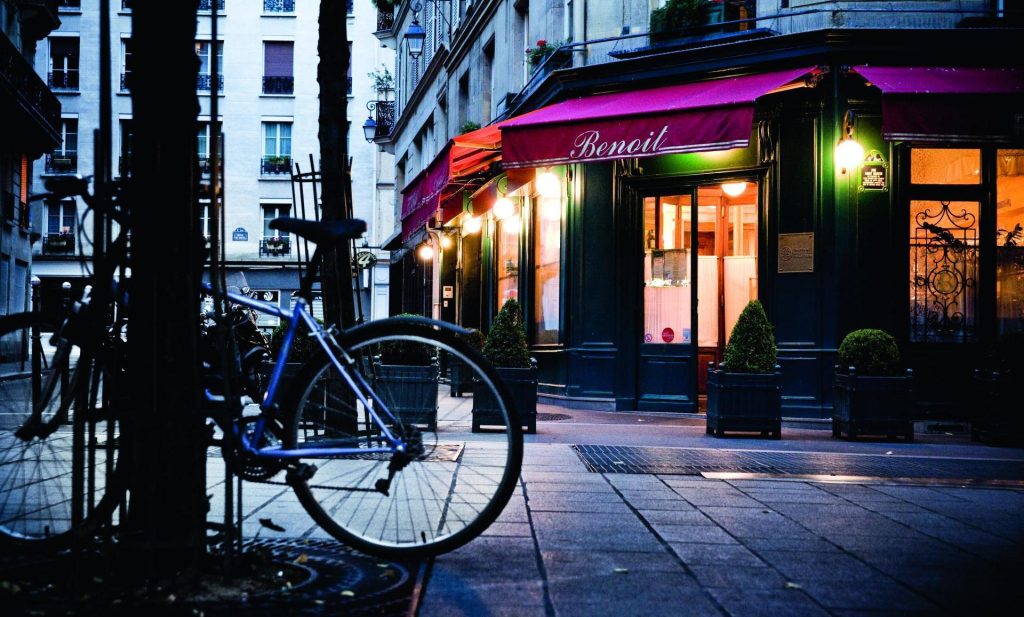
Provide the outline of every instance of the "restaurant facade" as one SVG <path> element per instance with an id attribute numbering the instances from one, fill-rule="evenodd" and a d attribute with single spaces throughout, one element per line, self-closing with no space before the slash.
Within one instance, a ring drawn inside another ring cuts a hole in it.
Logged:
<path id="1" fill-rule="evenodd" d="M 1001 334 L 1024 330 L 1024 72 L 1020 55 L 1008 53 L 1020 29 L 1002 27 L 935 30 L 821 30 L 774 36 L 751 33 L 714 45 L 638 49 L 608 63 L 556 71 L 499 121 L 456 137 L 402 191 L 402 241 L 392 273 L 392 312 L 418 312 L 486 331 L 497 310 L 510 297 L 521 303 L 544 402 L 594 409 L 701 412 L 708 364 L 719 362 L 738 313 L 751 299 L 761 300 L 774 327 L 783 379 L 783 416 L 830 417 L 836 350 L 845 334 L 862 327 L 882 328 L 897 337 L 904 365 L 915 370 L 914 399 L 917 417 L 962 418 L 971 414 L 971 376 Z"/>

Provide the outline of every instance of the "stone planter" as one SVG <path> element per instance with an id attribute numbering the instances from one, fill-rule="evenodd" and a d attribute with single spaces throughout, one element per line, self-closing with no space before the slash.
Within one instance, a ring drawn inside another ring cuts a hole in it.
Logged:
<path id="1" fill-rule="evenodd" d="M 971 421 L 971 439 L 991 445 L 1017 445 L 1024 441 L 1024 417 L 1014 396 L 1014 386 L 1019 387 L 1019 379 L 1014 383 L 1014 378 L 1009 374 L 987 369 L 976 369 L 973 378 L 975 393 L 975 414 Z"/>
<path id="2" fill-rule="evenodd" d="M 707 423 L 706 432 L 719 438 L 727 431 L 759 432 L 763 437 L 781 438 L 781 373 L 778 365 L 773 373 L 734 373 L 714 368 L 713 364 L 709 362 L 707 386 L 708 390 Z"/>
<path id="3" fill-rule="evenodd" d="M 535 366 L 530 368 L 512 368 L 496 367 L 496 370 L 508 388 L 519 415 L 520 421 L 527 433 L 536 433 L 537 399 L 537 371 Z M 472 414 L 472 432 L 479 432 L 482 425 L 505 425 L 498 409 L 498 405 L 489 388 L 478 388 L 474 395 Z"/>
<path id="4" fill-rule="evenodd" d="M 860 435 L 884 435 L 894 439 L 901 435 L 907 443 L 913 442 L 913 426 L 910 397 L 913 377 L 909 368 L 904 376 L 868 376 L 858 375 L 852 366 L 845 374 L 836 369 L 834 386 L 833 437 L 840 437 L 845 433 L 850 440 Z"/>
<path id="5" fill-rule="evenodd" d="M 438 405 L 437 401 L 439 369 L 436 363 L 429 366 L 376 364 L 374 372 L 375 378 L 374 388 L 381 400 L 393 414 L 405 424 L 425 425 L 427 431 L 436 431 Z"/>

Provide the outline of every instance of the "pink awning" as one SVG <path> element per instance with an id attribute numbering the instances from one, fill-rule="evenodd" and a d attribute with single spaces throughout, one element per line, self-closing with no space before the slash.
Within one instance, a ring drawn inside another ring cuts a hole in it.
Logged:
<path id="1" fill-rule="evenodd" d="M 402 219 L 402 239 L 406 240 L 427 222 L 437 209 L 440 201 L 441 195 L 448 183 L 450 166 L 449 161 L 450 143 L 431 162 L 424 171 L 419 174 L 402 190 L 403 196 Z"/>
<path id="2" fill-rule="evenodd" d="M 755 100 L 812 72 L 812 68 L 796 69 L 579 98 L 555 104 L 505 122 L 501 128 L 503 163 L 506 168 L 535 167 L 556 164 L 644 157 L 672 153 L 713 150 L 747 146 L 752 129 Z"/>
<path id="3" fill-rule="evenodd" d="M 890 67 L 856 66 L 853 70 L 882 92 L 882 131 L 885 139 L 927 142 L 969 142 L 1004 141 L 1013 134 L 1014 116 L 1024 110 L 1024 70 L 1011 68 L 945 67 Z"/>

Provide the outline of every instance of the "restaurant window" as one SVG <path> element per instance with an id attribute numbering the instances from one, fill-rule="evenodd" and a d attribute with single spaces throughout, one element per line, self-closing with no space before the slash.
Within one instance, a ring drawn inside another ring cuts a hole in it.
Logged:
<path id="1" fill-rule="evenodd" d="M 499 310 L 508 299 L 518 299 L 519 273 L 519 242 L 521 223 L 519 216 L 511 216 L 496 222 L 497 230 L 496 265 L 497 269 L 497 306 Z"/>
<path id="2" fill-rule="evenodd" d="M 980 183 L 981 153 L 979 149 L 958 149 L 914 148 L 911 152 L 911 183 L 917 185 L 971 185 Z"/>
<path id="3" fill-rule="evenodd" d="M 561 227 L 563 204 L 561 197 L 547 197 L 537 196 L 534 200 L 534 284 L 533 313 L 534 331 L 533 342 L 537 344 L 553 344 L 560 342 L 560 289 Z"/>
<path id="4" fill-rule="evenodd" d="M 997 334 L 1024 331 L 1024 149 L 1010 149 L 997 151 L 996 222 L 996 296 Z"/>
<path id="5" fill-rule="evenodd" d="M 644 202 L 644 321 L 643 342 L 649 344 L 688 344 L 692 342 L 691 327 L 692 279 L 690 270 L 692 250 L 692 195 L 645 197 Z"/>

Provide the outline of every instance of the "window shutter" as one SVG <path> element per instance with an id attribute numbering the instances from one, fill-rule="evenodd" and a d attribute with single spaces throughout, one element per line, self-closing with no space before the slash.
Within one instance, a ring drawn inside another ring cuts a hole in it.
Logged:
<path id="1" fill-rule="evenodd" d="M 293 44 L 290 42 L 265 42 L 265 66 L 264 75 L 276 77 L 291 77 L 293 74 Z"/>

